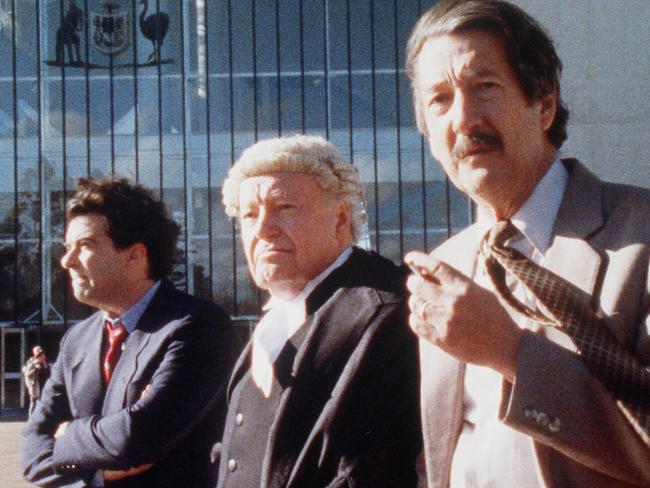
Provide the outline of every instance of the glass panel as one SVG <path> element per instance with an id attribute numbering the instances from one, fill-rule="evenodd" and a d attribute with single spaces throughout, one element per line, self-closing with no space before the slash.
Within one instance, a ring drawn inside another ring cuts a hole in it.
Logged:
<path id="1" fill-rule="evenodd" d="M 61 332 L 65 326 L 88 315 L 91 310 L 75 301 L 59 263 L 64 225 L 63 205 L 79 176 L 124 176 L 141 182 L 161 195 L 181 228 L 180 255 L 171 279 L 182 289 L 223 303 L 233 315 L 256 315 L 264 298 L 251 281 L 235 226 L 223 213 L 220 188 L 232 161 L 256 139 L 300 132 L 327 135 L 357 167 L 368 195 L 369 244 L 398 262 L 406 249 L 429 248 L 470 221 L 472 211 L 465 197 L 446 184 L 444 176 L 415 129 L 409 83 L 403 71 L 404 45 L 420 10 L 427 8 L 434 0 L 190 0 L 183 2 L 152 0 L 146 6 L 137 0 L 123 0 L 110 12 L 100 0 L 76 2 L 81 14 L 69 3 L 56 0 L 0 2 L 0 92 L 0 206 L 0 270 L 7 284 L 0 294 L 0 320 L 29 322 Z M 15 3 L 15 16 L 1 7 Z"/>

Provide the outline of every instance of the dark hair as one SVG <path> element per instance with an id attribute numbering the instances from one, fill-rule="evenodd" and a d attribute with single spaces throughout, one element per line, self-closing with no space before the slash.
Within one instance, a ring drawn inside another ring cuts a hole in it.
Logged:
<path id="1" fill-rule="evenodd" d="M 77 191 L 66 204 L 66 218 L 70 220 L 78 216 L 90 214 L 100 214 L 108 220 L 108 234 L 117 249 L 124 249 L 136 243 L 142 243 L 147 250 L 149 269 L 149 277 L 156 280 L 165 278 L 171 272 L 179 233 L 179 226 L 168 216 L 164 203 L 154 198 L 151 191 L 138 184 L 132 184 L 128 180 L 111 178 L 97 181 L 90 177 L 77 180 Z"/>
<path id="2" fill-rule="evenodd" d="M 536 100 L 552 92 L 557 92 L 557 108 L 554 120 L 547 133 L 548 139 L 556 148 L 560 148 L 567 136 L 566 129 L 569 113 L 567 108 L 560 96 L 560 79 L 562 64 L 556 52 L 552 41 L 541 25 L 521 9 L 503 0 L 442 0 L 426 12 L 417 22 L 408 41 L 406 57 L 406 71 L 412 82 L 414 104 L 418 126 L 422 132 L 426 132 L 421 109 L 414 85 L 414 71 L 417 58 L 425 42 L 434 37 L 472 30 L 483 30 L 496 34 L 503 39 L 508 62 L 515 74 L 528 100 Z"/>

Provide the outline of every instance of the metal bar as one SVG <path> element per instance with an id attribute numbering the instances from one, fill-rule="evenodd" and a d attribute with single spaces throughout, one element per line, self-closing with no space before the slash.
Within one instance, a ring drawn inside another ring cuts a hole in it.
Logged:
<path id="1" fill-rule="evenodd" d="M 212 248 L 213 244 L 212 227 L 212 185 L 211 174 L 212 170 L 211 159 L 211 143 L 210 104 L 210 82 L 209 41 L 209 31 L 207 24 L 209 18 L 208 13 L 208 1 L 206 0 L 204 4 L 205 31 L 204 44 L 205 67 L 206 113 L 207 175 L 208 223 L 208 269 L 209 275 L 208 279 L 210 294 L 210 299 L 213 295 L 213 252 Z"/>
<path id="2" fill-rule="evenodd" d="M 258 138 L 258 100 L 257 93 L 258 89 L 257 68 L 257 46 L 256 23 L 256 0 L 251 0 L 251 9 L 252 51 L 253 73 L 253 121 L 254 141 L 257 142 Z"/>
<path id="3" fill-rule="evenodd" d="M 164 196 L 164 179 L 163 168 L 164 164 L 163 153 L 163 136 L 162 117 L 163 113 L 162 98 L 161 60 L 160 59 L 160 43 L 154 43 L 154 53 L 156 61 L 156 76 L 158 119 L 158 139 L 159 161 L 159 191 L 160 199 L 163 200 Z M 160 0 L 156 0 L 155 33 L 156 39 L 160 34 Z"/>
<path id="4" fill-rule="evenodd" d="M 425 251 L 429 252 L 428 235 L 427 208 L 426 176 L 425 151 L 426 150 L 424 138 L 421 134 L 419 138 L 420 144 L 419 152 L 420 156 L 421 189 L 422 218 L 423 234 L 423 243 Z"/>
<path id="5" fill-rule="evenodd" d="M 23 381 L 21 367 L 25 364 L 26 360 L 26 355 L 27 345 L 25 329 L 21 327 L 20 332 L 20 362 L 19 366 L 18 375 L 20 398 L 19 405 L 21 409 L 25 407 L 25 381 Z M 40 345 L 40 337 L 38 342 Z"/>
<path id="6" fill-rule="evenodd" d="M 370 27 L 371 67 L 371 102 L 372 124 L 372 143 L 373 163 L 374 185 L 375 211 L 375 220 L 376 242 L 375 248 L 376 252 L 380 253 L 380 234 L 379 211 L 379 195 L 378 172 L 377 129 L 376 87 L 376 77 L 375 73 L 376 65 L 375 40 L 374 15 L 374 1 L 370 0 Z"/>
<path id="7" fill-rule="evenodd" d="M 329 58 L 328 54 L 329 42 L 328 9 L 328 0 L 323 0 L 323 56 L 324 78 L 324 85 L 325 107 L 324 113 L 325 115 L 325 130 L 326 138 L 329 139 L 330 135 L 330 124 L 329 81 Z"/>
<path id="8" fill-rule="evenodd" d="M 42 81 L 41 70 L 42 58 L 40 38 L 40 2 L 35 2 L 36 34 L 36 75 L 37 81 L 36 85 L 37 95 L 37 152 L 39 204 L 38 249 L 38 262 L 43 263 L 45 241 L 43 231 L 43 218 L 44 212 L 49 212 L 49 208 L 45 208 L 43 198 L 44 190 L 43 173 L 42 169 L 43 163 L 42 117 L 42 105 L 41 101 L 42 93 Z M 41 294 L 41 307 L 38 317 L 37 341 L 41 342 L 42 329 L 43 323 L 49 312 L 51 301 L 51 282 L 45 283 L 44 275 L 45 267 L 41 266 L 39 273 L 39 283 Z M 47 295 L 50 299 L 45 301 L 45 286 L 48 290 Z"/>
<path id="9" fill-rule="evenodd" d="M 11 1 L 11 31 L 12 53 L 12 71 L 13 79 L 12 86 L 13 138 L 14 194 L 14 247 L 15 251 L 14 268 L 14 320 L 16 327 L 18 324 L 18 306 L 19 268 L 18 264 L 19 258 L 19 238 L 18 234 L 19 230 L 19 215 L 20 211 L 19 206 L 18 169 L 18 131 L 17 108 L 17 61 L 16 28 L 16 5 L 15 0 Z M 4 374 L 2 380 L 4 384 Z"/>
<path id="10" fill-rule="evenodd" d="M 349 136 L 348 140 L 350 159 L 350 163 L 354 165 L 354 145 L 353 134 L 354 130 L 353 111 L 353 103 L 352 60 L 351 23 L 351 15 L 350 0 L 346 0 L 346 26 L 347 44 L 346 48 L 347 62 L 347 77 L 348 99 L 348 112 Z"/>
<path id="11" fill-rule="evenodd" d="M 186 97 L 186 85 L 185 46 L 187 46 L 187 41 L 185 37 L 185 20 L 184 9 L 187 2 L 179 2 L 180 22 L 181 29 L 180 33 L 181 39 L 181 59 L 180 63 L 181 77 L 181 113 L 184 115 L 181 117 L 182 145 L 182 161 L 183 167 L 182 171 L 183 177 L 183 200 L 184 220 L 183 224 L 184 228 L 184 273 L 187 293 L 192 291 L 189 280 L 189 212 L 188 195 L 189 187 L 188 183 L 187 152 L 187 131 L 186 112 L 187 108 Z"/>
<path id="12" fill-rule="evenodd" d="M 329 79 L 336 77 L 347 77 L 348 73 L 347 69 L 333 69 L 329 67 Z M 257 69 L 257 78 L 275 78 L 277 75 L 276 69 L 265 71 Z M 323 69 L 312 69 L 304 71 L 305 76 L 323 76 L 325 72 Z M 252 78 L 252 71 L 241 71 L 232 74 L 235 79 L 242 78 Z M 297 71 L 287 70 L 283 70 L 281 74 L 284 77 L 300 77 L 301 73 L 299 69 Z M 395 68 L 377 68 L 374 70 L 376 74 L 394 74 Z M 93 80 L 108 80 L 109 76 L 108 74 L 103 75 L 101 71 L 94 71 Z M 230 76 L 227 72 L 223 73 L 215 72 L 210 75 L 212 79 L 226 79 Z M 126 74 L 116 74 L 112 77 L 116 80 L 132 80 L 134 76 Z M 353 69 L 354 74 L 372 74 L 372 69 Z M 164 75 L 166 79 L 181 79 L 180 73 L 168 73 Z M 67 74 L 67 79 L 72 81 L 77 80 L 83 80 L 83 76 L 75 75 L 73 71 L 72 74 Z M 138 79 L 152 79 L 158 76 L 155 74 L 145 74 L 138 75 Z M 36 76 L 22 76 L 20 80 L 27 81 L 36 81 Z M 12 76 L 0 76 L 0 81 L 11 81 Z M 405 73 L 405 69 L 400 67 L 400 73 Z"/>
<path id="13" fill-rule="evenodd" d="M 279 7 L 280 3 L 279 0 L 275 0 L 275 18 L 276 40 L 276 71 L 277 75 L 276 80 L 276 86 L 277 132 L 278 136 L 282 136 L 282 105 L 281 82 L 281 44 Z"/>
<path id="14" fill-rule="evenodd" d="M 138 67 L 138 59 L 137 38 L 135 24 L 135 19 L 137 18 L 136 3 L 137 0 L 132 0 L 131 5 L 131 9 L 133 18 L 134 26 L 132 30 L 133 60 L 133 74 L 132 74 L 134 94 L 134 148 L 135 170 L 135 178 L 136 182 L 139 182 L 139 102 L 138 82 L 139 78 L 137 69 Z"/>
<path id="15" fill-rule="evenodd" d="M 65 62 L 65 51 L 62 54 L 62 61 L 60 69 L 61 75 L 61 97 L 62 127 L 61 134 L 62 156 L 62 185 L 61 200 L 63 217 L 64 229 L 67 227 L 65 208 L 67 192 L 67 153 L 66 138 L 67 132 L 66 109 L 66 94 L 65 83 L 66 79 Z M 68 292 L 68 286 L 64 287 L 63 304 L 63 317 L 64 327 L 67 328 L 68 324 L 68 303 L 69 299 Z M 63 10 L 63 2 L 60 2 L 60 16 L 61 24 L 63 24 L 64 15 Z"/>
<path id="16" fill-rule="evenodd" d="M 84 52 L 85 66 L 84 70 L 85 86 L 85 100 L 86 132 L 86 173 L 88 177 L 91 172 L 91 140 L 90 117 L 90 84 L 89 80 L 90 76 L 89 61 L 89 36 L 88 36 L 90 25 L 89 20 L 89 15 L 88 0 L 84 0 Z"/>
<path id="17" fill-rule="evenodd" d="M 258 98 L 257 94 L 258 90 L 257 65 L 257 36 L 256 29 L 257 25 L 256 18 L 256 0 L 252 0 L 251 4 L 252 44 L 253 79 L 253 121 L 254 141 L 257 142 L 259 137 L 258 112 Z M 261 310 L 261 304 L 262 296 L 261 291 L 258 287 L 256 290 L 256 299 L 258 310 Z"/>
<path id="18" fill-rule="evenodd" d="M 301 131 L 304 135 L 306 131 L 306 115 L 305 111 L 306 107 L 305 88 L 305 67 L 304 44 L 304 12 L 303 1 L 299 0 L 299 24 L 300 32 L 299 30 L 300 58 L 300 65 L 301 103 Z"/>
<path id="19" fill-rule="evenodd" d="M 399 42 L 398 19 L 397 0 L 393 0 L 393 17 L 394 39 L 395 73 L 394 82 L 395 80 L 395 110 L 396 132 L 397 158 L 398 186 L 398 216 L 400 233 L 399 234 L 400 256 L 404 256 L 403 208 L 403 193 L 401 159 L 401 117 L 400 94 L 399 52 Z"/>
<path id="20" fill-rule="evenodd" d="M 110 146 L 111 168 L 111 176 L 115 176 L 115 135 L 114 131 L 115 121 L 115 112 L 114 81 L 113 77 L 114 75 L 114 56 L 111 52 L 109 55 L 109 97 L 110 137 Z"/>
<path id="21" fill-rule="evenodd" d="M 0 361 L 0 414 L 5 407 L 6 403 L 6 395 L 5 378 L 6 368 L 5 361 L 6 357 L 5 350 L 6 352 L 5 329 L 0 327 L 0 352 L 2 353 L 2 357 Z"/>
<path id="22" fill-rule="evenodd" d="M 419 145 L 420 159 L 421 181 L 422 212 L 422 219 L 424 235 L 423 243 L 425 251 L 428 252 L 429 250 L 428 236 L 427 207 L 426 178 L 426 159 L 425 154 L 426 148 L 424 136 L 420 133 L 419 138 L 420 143 Z M 417 18 L 421 18 L 422 10 L 421 0 L 417 0 Z"/>
<path id="23" fill-rule="evenodd" d="M 228 0 L 227 5 L 228 41 L 228 64 L 229 102 L 230 140 L 230 160 L 232 165 L 235 157 L 234 96 L 234 81 L 233 74 L 234 70 L 233 59 L 233 39 L 232 16 L 232 0 Z M 231 223 L 232 238 L 231 242 L 232 256 L 232 278 L 233 300 L 232 305 L 233 315 L 238 316 L 238 304 L 237 253 L 237 228 L 236 221 L 234 218 Z"/>

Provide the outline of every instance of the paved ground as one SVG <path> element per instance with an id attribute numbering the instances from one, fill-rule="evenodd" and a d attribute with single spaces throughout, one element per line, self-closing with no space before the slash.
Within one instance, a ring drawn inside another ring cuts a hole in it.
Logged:
<path id="1" fill-rule="evenodd" d="M 33 486 L 22 480 L 20 473 L 19 462 L 20 434 L 25 424 L 24 420 L 20 418 L 4 417 L 0 417 L 0 488 L 23 488 Z"/>

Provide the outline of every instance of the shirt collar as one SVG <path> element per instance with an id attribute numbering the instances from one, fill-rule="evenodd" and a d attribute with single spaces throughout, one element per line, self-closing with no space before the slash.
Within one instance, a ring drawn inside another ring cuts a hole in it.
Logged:
<path id="1" fill-rule="evenodd" d="M 104 313 L 104 318 L 112 324 L 119 321 L 124 325 L 129 334 L 135 331 L 138 322 L 141 317 L 161 285 L 161 281 L 159 280 L 152 285 L 139 301 L 135 304 L 126 312 L 116 319 L 110 319 L 106 313 Z"/>
<path id="2" fill-rule="evenodd" d="M 555 221 L 568 181 L 568 172 L 557 156 L 554 162 L 535 188 L 524 204 L 512 217 L 511 221 L 540 253 L 545 254 L 550 245 Z M 481 238 L 486 233 L 488 228 L 495 222 L 492 212 L 485 208 L 479 207 L 477 213 L 478 230 Z"/>

